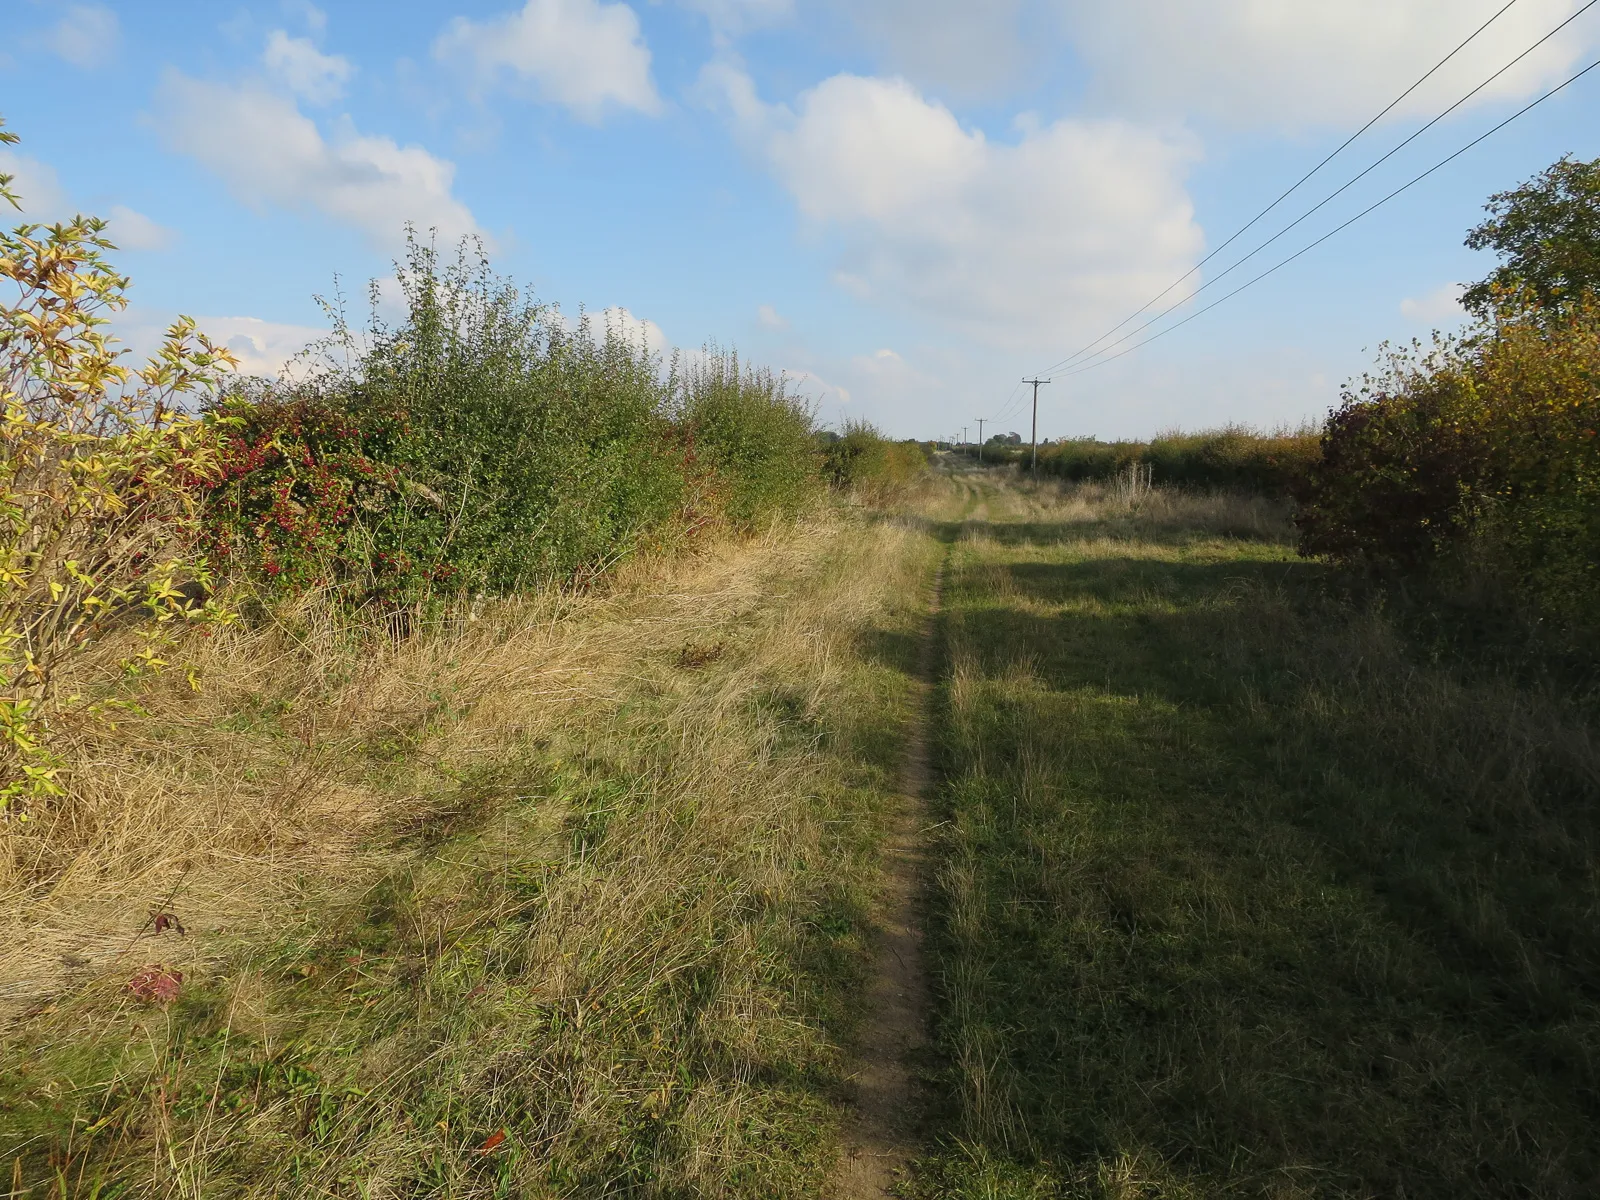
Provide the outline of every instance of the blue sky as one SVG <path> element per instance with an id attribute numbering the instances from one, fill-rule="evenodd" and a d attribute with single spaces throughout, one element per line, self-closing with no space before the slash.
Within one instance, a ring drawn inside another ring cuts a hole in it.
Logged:
<path id="1" fill-rule="evenodd" d="M 790 373 L 827 422 L 863 416 L 902 436 L 1027 429 L 1016 381 L 1077 350 L 1178 277 L 1498 10 L 1506 0 L 637 0 L 477 0 L 461 3 L 68 3 L 1 0 L 0 115 L 24 141 L 0 158 L 36 219 L 82 209 L 109 217 L 135 288 L 123 334 L 137 347 L 177 312 L 192 314 L 255 369 L 271 370 L 325 324 L 313 295 L 387 274 L 407 221 L 486 239 L 496 267 L 572 313 L 582 304 L 659 346 L 720 342 Z M 1483 275 L 1491 264 L 1461 246 L 1488 193 L 1516 185 L 1564 153 L 1600 156 L 1600 70 L 1280 274 L 1145 349 L 1042 390 L 1039 434 L 1123 436 L 1241 421 L 1269 427 L 1320 415 L 1387 339 L 1404 340 L 1456 322 L 1451 285 Z M 1600 7 L 1573 23 L 1261 257 L 1269 265 L 1455 149 L 1600 55 Z M 1480 37 L 1283 207 L 1289 220 L 1580 10 L 1581 0 L 1517 0 Z M 1192 288 L 1229 263 L 1231 249 L 1184 285 Z"/>

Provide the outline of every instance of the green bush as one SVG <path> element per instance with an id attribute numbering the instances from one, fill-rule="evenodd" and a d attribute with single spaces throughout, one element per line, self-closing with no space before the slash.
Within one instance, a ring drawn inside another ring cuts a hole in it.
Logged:
<path id="1" fill-rule="evenodd" d="M 678 364 L 672 375 L 676 417 L 697 461 L 705 462 L 718 478 L 726 518 L 737 527 L 751 530 L 772 519 L 796 515 L 820 494 L 820 463 L 813 435 L 813 417 L 802 401 L 788 394 L 785 381 L 767 370 L 740 364 L 737 354 L 708 346 L 697 359 Z"/>
<path id="2" fill-rule="evenodd" d="M 1039 448 L 1040 473 L 1078 482 L 1113 479 L 1135 465 L 1150 466 L 1154 482 L 1190 488 L 1245 490 L 1280 496 L 1293 494 L 1301 485 L 1320 451 L 1316 434 L 1305 432 L 1261 434 L 1241 426 L 1231 426 L 1216 430 L 1192 433 L 1174 432 L 1162 434 L 1148 442 L 1102 442 L 1095 439 L 1068 439 Z M 1000 448 L 1007 461 L 1027 462 L 1027 447 L 1023 447 L 1019 458 L 1016 448 Z M 992 461 L 999 457 L 986 446 L 985 458 Z"/>
<path id="3" fill-rule="evenodd" d="M 1590 301 L 1569 303 L 1558 313 L 1519 298 L 1463 340 L 1441 341 L 1431 353 L 1400 356 L 1330 416 L 1320 461 L 1303 496 L 1299 517 L 1302 551 L 1390 573 L 1418 575 L 1453 584 L 1470 574 L 1533 613 L 1574 629 L 1594 629 L 1600 609 L 1600 381 L 1600 310 Z"/>
<path id="4" fill-rule="evenodd" d="M 925 444 L 914 441 L 891 441 L 869 422 L 862 420 L 846 420 L 842 434 L 829 434 L 821 439 L 824 475 L 836 489 L 857 493 L 873 499 L 883 498 L 900 490 L 926 471 L 930 459 Z"/>
<path id="5" fill-rule="evenodd" d="M 253 382 L 227 398 L 209 415 L 223 448 L 225 478 L 206 496 L 207 537 L 220 558 L 268 592 L 330 584 L 354 602 L 411 603 L 440 588 L 501 593 L 599 571 L 637 547 L 720 522 L 745 530 L 800 511 L 823 486 L 809 413 L 775 377 L 718 351 L 666 373 L 659 360 L 612 329 L 601 335 L 587 318 L 570 325 L 555 308 L 525 299 L 474 254 L 443 265 L 433 248 L 413 243 L 399 275 L 407 316 L 395 326 L 375 318 L 360 336 L 341 324 L 325 349 L 324 366 L 302 382 Z"/>

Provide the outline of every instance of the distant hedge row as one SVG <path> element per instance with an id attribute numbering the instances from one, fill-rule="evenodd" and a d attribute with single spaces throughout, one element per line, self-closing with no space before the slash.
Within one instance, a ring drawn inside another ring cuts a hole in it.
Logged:
<path id="1" fill-rule="evenodd" d="M 1188 487 L 1250 490 L 1276 495 L 1295 495 L 1321 453 L 1317 432 L 1261 434 L 1243 427 L 1230 426 L 1218 430 L 1160 435 L 1148 441 L 1103 442 L 1092 438 L 1063 440 L 1038 448 L 1039 474 L 1076 482 L 1113 480 L 1135 465 L 1150 467 L 1154 483 Z M 1027 464 L 1030 448 L 992 444 L 983 448 L 984 461 Z"/>
<path id="2" fill-rule="evenodd" d="M 821 494 L 828 474 L 857 485 L 872 470 L 866 462 L 844 473 L 817 442 L 811 413 L 775 376 L 716 349 L 664 365 L 615 329 L 598 330 L 590 319 L 570 326 L 555 308 L 528 301 L 471 255 L 444 265 L 431 248 L 414 244 L 400 276 L 408 315 L 395 327 L 377 320 L 361 335 L 338 329 L 320 368 L 292 382 L 255 381 L 232 390 L 208 415 L 221 447 L 221 470 L 204 495 L 204 546 L 215 569 L 273 592 L 327 586 L 350 600 L 407 603 L 439 590 L 505 593 L 538 583 L 593 574 L 642 545 L 669 543 L 713 525 L 746 530 L 800 512 Z M 881 458 L 883 439 L 864 427 L 849 436 Z"/>

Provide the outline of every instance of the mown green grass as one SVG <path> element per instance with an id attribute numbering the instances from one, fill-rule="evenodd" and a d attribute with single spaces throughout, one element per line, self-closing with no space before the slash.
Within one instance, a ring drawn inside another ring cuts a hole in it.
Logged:
<path id="1" fill-rule="evenodd" d="M 1333 602 L 1316 565 L 1295 561 L 1285 539 L 1217 537 L 1219 507 L 1158 497 L 1144 512 L 1094 499 L 1019 495 L 1004 485 L 967 483 L 976 519 L 948 527 L 954 543 L 945 596 L 947 640 L 940 864 L 933 895 L 945 1095 L 938 1144 L 912 1188 L 923 1197 L 1589 1196 L 1600 1190 L 1600 928 L 1595 849 L 1600 848 L 1600 753 L 1578 703 L 1422 660 L 1377 612 Z"/>

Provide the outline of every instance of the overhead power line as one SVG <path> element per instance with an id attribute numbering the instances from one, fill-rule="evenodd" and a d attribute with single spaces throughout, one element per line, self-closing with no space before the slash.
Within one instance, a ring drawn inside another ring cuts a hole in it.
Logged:
<path id="1" fill-rule="evenodd" d="M 1583 69 L 1543 94 L 1501 122 L 1314 241 L 1202 308 L 1134 345 L 1066 373 L 1066 377 L 1087 372 L 1124 356 L 1172 332 L 1251 287 L 1303 256 L 1449 164 L 1541 104 L 1600 67 L 1600 60 L 1596 60 Z"/>
<path id="2" fill-rule="evenodd" d="M 1163 309 L 1135 329 L 1093 353 L 1090 357 L 1099 357 L 1151 327 L 1181 306 L 1215 285 L 1297 227 L 1474 97 L 1596 5 L 1600 0 L 1588 1 L 1559 25 L 1360 172 L 1276 233 L 1183 298 Z M 1071 365 L 1084 356 L 1082 351 L 1052 366 L 1052 370 Z"/>
<path id="3" fill-rule="evenodd" d="M 1076 352 L 1052 366 L 1052 370 L 1067 366 L 1138 317 L 1195 274 L 1267 216 L 1345 150 L 1403 102 L 1516 4 L 1520 0 L 1510 0 L 1426 72 L 1343 142 L 1184 274 L 1120 322 Z"/>

